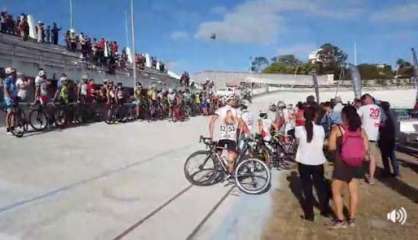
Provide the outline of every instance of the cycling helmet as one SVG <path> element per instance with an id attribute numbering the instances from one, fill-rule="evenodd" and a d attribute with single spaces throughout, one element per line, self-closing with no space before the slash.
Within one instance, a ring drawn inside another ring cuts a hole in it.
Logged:
<path id="1" fill-rule="evenodd" d="M 267 112 L 261 111 L 259 113 L 259 117 L 263 119 L 267 119 L 268 117 L 268 116 Z"/>
<path id="2" fill-rule="evenodd" d="M 278 101 L 277 106 L 279 108 L 286 108 L 286 104 L 282 101 Z"/>
<path id="3" fill-rule="evenodd" d="M 242 111 L 246 111 L 248 108 L 246 104 L 242 103 L 240 105 L 240 110 Z"/>
<path id="4" fill-rule="evenodd" d="M 46 72 L 44 70 L 40 70 L 38 74 L 38 76 L 40 76 L 41 77 L 46 75 Z"/>
<path id="5" fill-rule="evenodd" d="M 8 67 L 5 69 L 5 73 L 8 74 L 8 75 L 16 72 L 16 69 L 12 67 Z"/>

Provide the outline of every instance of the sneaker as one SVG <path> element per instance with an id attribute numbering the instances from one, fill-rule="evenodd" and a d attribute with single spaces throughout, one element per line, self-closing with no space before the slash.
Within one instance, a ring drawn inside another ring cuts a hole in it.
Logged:
<path id="1" fill-rule="evenodd" d="M 343 229 L 347 228 L 347 227 L 346 223 L 342 220 L 336 219 L 334 219 L 331 223 L 329 227 L 331 229 Z"/>
<path id="2" fill-rule="evenodd" d="M 370 185 L 374 185 L 375 183 L 375 179 L 371 177 L 368 175 L 366 177 L 366 182 Z"/>
<path id="3" fill-rule="evenodd" d="M 354 218 L 350 218 L 349 220 L 348 218 L 347 225 L 350 227 L 355 227 L 355 219 Z"/>

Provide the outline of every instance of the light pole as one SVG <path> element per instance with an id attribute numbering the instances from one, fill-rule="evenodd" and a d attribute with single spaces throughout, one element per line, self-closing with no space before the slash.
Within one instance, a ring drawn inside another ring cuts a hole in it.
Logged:
<path id="1" fill-rule="evenodd" d="M 69 0 L 70 19 L 70 29 L 73 29 L 73 7 L 72 0 Z"/>
<path id="2" fill-rule="evenodd" d="M 136 58 L 135 41 L 135 32 L 134 15 L 134 10 L 133 0 L 131 0 L 131 22 L 132 40 L 132 57 L 133 81 L 133 88 L 135 87 L 136 83 L 137 74 L 136 69 Z"/>

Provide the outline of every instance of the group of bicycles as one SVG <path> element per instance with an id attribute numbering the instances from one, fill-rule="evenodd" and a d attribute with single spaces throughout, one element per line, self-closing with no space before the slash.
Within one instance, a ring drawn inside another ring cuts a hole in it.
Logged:
<path id="1" fill-rule="evenodd" d="M 295 164 L 293 160 L 296 150 L 296 143 L 295 138 L 290 135 L 276 134 L 268 141 L 264 140 L 261 136 L 257 135 L 250 137 L 244 137 L 239 140 L 238 158 L 234 161 L 234 172 L 228 172 L 227 161 L 222 154 L 223 149 L 218 147 L 216 142 L 209 138 L 201 136 L 199 141 L 205 145 L 207 149 L 197 151 L 191 154 L 186 160 L 184 167 L 185 178 L 192 184 L 198 186 L 210 186 L 224 181 L 228 179 L 232 180 L 241 191 L 248 194 L 259 194 L 267 191 L 270 186 L 271 178 L 271 174 L 270 169 L 274 168 L 281 169 L 289 169 Z"/>
<path id="2" fill-rule="evenodd" d="M 97 107 L 89 104 L 73 103 L 64 104 L 49 102 L 51 103 L 44 104 L 20 103 L 15 107 L 6 120 L 11 128 L 10 130 L 13 135 L 17 137 L 21 137 L 30 130 L 33 131 L 42 131 L 56 127 L 57 128 L 64 128 L 70 125 L 99 121 L 102 119 L 100 112 Z"/>
<path id="3" fill-rule="evenodd" d="M 168 119 L 174 122 L 187 120 L 188 118 L 202 114 L 202 109 L 198 105 L 191 102 L 175 106 L 171 106 L 163 101 L 158 100 L 153 102 L 144 102 L 140 104 L 129 102 L 122 104 L 88 103 L 74 102 L 64 104 L 57 102 L 50 102 L 46 104 L 35 103 L 35 104 L 22 102 L 17 105 L 6 120 L 9 126 L 13 126 L 10 130 L 13 135 L 17 137 L 22 137 L 26 133 L 30 131 L 43 131 L 55 128 L 64 128 L 87 123 L 103 121 L 108 124 L 123 123 L 138 120 L 143 120 L 152 121 Z M 3 105 L 0 109 L 6 111 Z"/>

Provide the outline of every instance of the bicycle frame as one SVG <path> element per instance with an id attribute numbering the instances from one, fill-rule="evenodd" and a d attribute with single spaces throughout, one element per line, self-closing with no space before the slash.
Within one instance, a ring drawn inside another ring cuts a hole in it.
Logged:
<path id="1" fill-rule="evenodd" d="M 227 164 L 223 161 L 221 156 L 219 152 L 223 149 L 217 146 L 216 142 L 207 143 L 206 140 L 210 139 L 201 137 L 200 142 L 203 140 L 206 146 L 209 147 L 210 154 L 208 156 L 204 161 L 202 164 L 203 167 L 212 156 L 215 156 L 218 163 L 220 163 L 224 172 L 229 174 L 228 168 Z M 239 152 L 238 156 L 234 162 L 234 169 L 239 165 L 237 164 L 241 163 L 244 158 L 245 155 L 250 148 L 249 143 L 249 142 L 253 140 L 248 139 L 244 139 L 244 145 L 243 149 Z"/>

